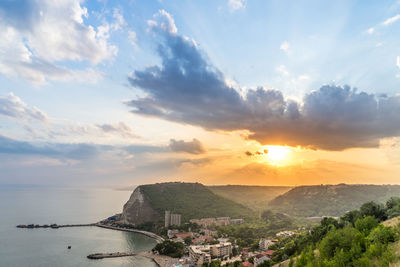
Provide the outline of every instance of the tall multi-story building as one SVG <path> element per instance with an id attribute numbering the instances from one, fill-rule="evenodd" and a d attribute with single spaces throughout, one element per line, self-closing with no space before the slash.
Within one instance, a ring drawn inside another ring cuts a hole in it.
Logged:
<path id="1" fill-rule="evenodd" d="M 189 249 L 189 254 L 192 264 L 196 266 L 201 266 L 204 264 L 202 263 L 207 263 L 211 262 L 210 246 L 206 245 L 208 246 L 190 246 Z"/>
<path id="2" fill-rule="evenodd" d="M 232 246 L 230 242 L 226 242 L 226 243 L 214 245 L 211 245 L 211 256 L 214 258 L 223 258 L 229 256 L 232 252 Z"/>
<path id="3" fill-rule="evenodd" d="M 166 210 L 165 213 L 165 227 L 168 227 L 172 225 L 177 225 L 177 226 L 181 225 L 181 214 L 174 214 L 169 211 Z"/>
<path id="4" fill-rule="evenodd" d="M 203 263 L 208 262 L 215 258 L 219 259 L 223 259 L 230 256 L 232 252 L 232 246 L 230 242 L 225 243 L 213 245 L 204 245 L 190 246 L 189 249 L 189 254 L 193 265 L 200 266 L 202 266 Z"/>

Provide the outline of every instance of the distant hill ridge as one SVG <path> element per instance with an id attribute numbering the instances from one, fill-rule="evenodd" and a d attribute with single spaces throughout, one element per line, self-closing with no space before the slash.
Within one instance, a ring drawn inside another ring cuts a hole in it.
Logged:
<path id="1" fill-rule="evenodd" d="M 373 201 L 382 203 L 394 196 L 400 196 L 400 185 L 379 185 L 357 184 L 340 184 L 336 185 L 323 185 L 301 186 L 296 187 L 270 201 L 268 206 L 274 210 L 296 216 L 300 216 L 304 217 L 311 216 L 340 216 L 350 210 L 358 209 L 364 202 Z"/>
<path id="2" fill-rule="evenodd" d="M 221 185 L 217 186 L 207 186 L 212 192 L 225 198 L 230 199 L 236 202 L 244 205 L 252 209 L 252 210 L 261 211 L 261 212 L 268 208 L 268 204 L 271 200 L 280 195 L 285 193 L 294 187 L 287 186 L 262 186 L 240 185 Z"/>
<path id="3" fill-rule="evenodd" d="M 182 215 L 182 221 L 186 222 L 194 218 L 218 217 L 227 216 L 234 218 L 249 218 L 255 215 L 253 212 L 244 206 L 231 200 L 224 198 L 215 194 L 205 186 L 199 183 L 191 183 L 172 182 L 168 183 L 158 183 L 138 186 L 134 191 L 128 201 L 124 206 L 122 216 L 122 220 L 126 223 L 136 225 L 147 222 L 162 222 L 164 218 L 164 211 L 169 210 Z"/>

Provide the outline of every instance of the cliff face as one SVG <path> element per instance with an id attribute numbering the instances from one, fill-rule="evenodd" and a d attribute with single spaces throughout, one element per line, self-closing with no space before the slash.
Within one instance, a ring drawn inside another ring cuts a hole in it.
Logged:
<path id="1" fill-rule="evenodd" d="M 121 221 L 127 224 L 138 225 L 145 222 L 156 221 L 160 216 L 152 207 L 147 197 L 141 191 L 140 185 L 134 191 L 131 195 L 127 203 L 124 205 L 123 210 L 121 217 Z"/>

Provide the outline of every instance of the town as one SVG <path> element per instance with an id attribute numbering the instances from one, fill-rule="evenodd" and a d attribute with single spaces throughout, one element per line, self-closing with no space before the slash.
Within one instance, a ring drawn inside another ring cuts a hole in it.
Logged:
<path id="1" fill-rule="evenodd" d="M 280 239 L 295 236 L 297 232 L 291 231 L 281 231 L 272 236 L 266 236 L 256 240 L 257 246 L 245 247 L 240 246 L 235 238 L 227 235 L 222 234 L 217 230 L 222 226 L 237 226 L 245 223 L 244 218 L 238 218 L 222 217 L 212 218 L 190 219 L 189 222 L 183 223 L 181 214 L 174 213 L 166 209 L 164 219 L 164 229 L 167 231 L 162 240 L 155 247 L 152 251 L 155 254 L 170 256 L 172 258 L 163 265 L 167 267 L 186 267 L 231 266 L 236 267 L 241 266 L 248 267 L 257 266 L 261 267 L 270 266 L 274 255 L 275 249 Z M 103 225 L 107 225 L 111 227 L 120 227 L 131 228 L 131 226 L 119 224 L 119 215 L 115 215 L 101 222 Z"/>

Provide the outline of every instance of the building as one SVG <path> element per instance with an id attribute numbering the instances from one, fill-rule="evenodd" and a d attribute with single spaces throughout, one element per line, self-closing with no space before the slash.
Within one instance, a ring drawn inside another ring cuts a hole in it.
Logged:
<path id="1" fill-rule="evenodd" d="M 277 237 L 284 237 L 291 236 L 295 235 L 295 232 L 291 231 L 282 231 L 276 234 Z"/>
<path id="2" fill-rule="evenodd" d="M 201 266 L 204 264 L 202 263 L 207 263 L 211 262 L 210 246 L 190 246 L 189 249 L 189 254 L 192 264 L 196 266 Z"/>
<path id="3" fill-rule="evenodd" d="M 244 223 L 244 219 L 239 218 L 237 219 L 232 219 L 229 217 L 220 217 L 216 218 L 209 218 L 195 219 L 191 219 L 190 221 L 191 223 L 195 223 L 204 227 L 208 227 L 213 225 L 218 226 L 224 226 L 232 224 L 240 224 Z"/>
<path id="4" fill-rule="evenodd" d="M 168 238 L 173 238 L 175 235 L 179 233 L 179 230 L 175 229 L 173 230 L 168 230 L 167 233 Z"/>
<path id="5" fill-rule="evenodd" d="M 220 238 L 216 239 L 218 240 L 220 244 L 227 243 L 229 240 L 229 238 Z"/>
<path id="6" fill-rule="evenodd" d="M 238 218 L 240 219 L 232 219 L 230 220 L 230 224 L 243 224 L 244 223 L 244 219 Z"/>
<path id="7" fill-rule="evenodd" d="M 226 243 L 214 245 L 211 245 L 211 257 L 214 258 L 223 258 L 228 257 L 231 255 L 232 251 L 232 246 L 230 242 L 226 242 Z"/>
<path id="8" fill-rule="evenodd" d="M 181 224 L 181 214 L 174 214 L 169 211 L 166 210 L 165 213 L 165 227 L 170 227 L 168 226 L 175 225 L 180 226 Z"/>
<path id="9" fill-rule="evenodd" d="M 276 242 L 272 242 L 274 241 L 269 239 L 263 238 L 261 238 L 259 242 L 259 246 L 260 250 L 268 250 L 269 246 L 273 245 Z"/>
<path id="10" fill-rule="evenodd" d="M 202 228 L 201 230 L 200 228 L 200 233 L 204 233 L 204 235 L 211 236 L 217 236 L 218 232 L 215 230 L 211 230 L 206 228 Z"/>
<path id="11" fill-rule="evenodd" d="M 211 259 L 223 259 L 230 256 L 232 252 L 232 247 L 231 243 L 227 242 L 228 243 L 213 245 L 194 245 L 189 247 L 189 254 L 193 265 L 200 266 L 204 263 L 207 262 L 211 262 Z"/>

